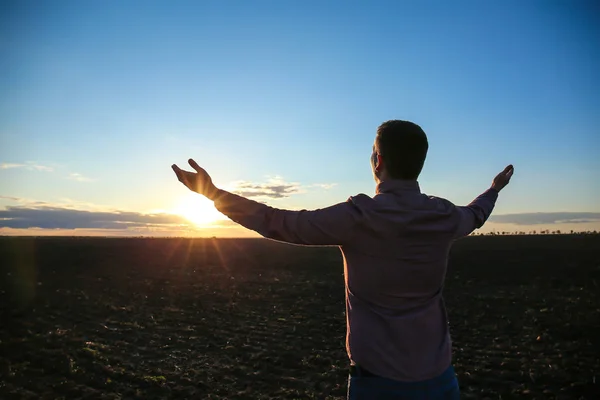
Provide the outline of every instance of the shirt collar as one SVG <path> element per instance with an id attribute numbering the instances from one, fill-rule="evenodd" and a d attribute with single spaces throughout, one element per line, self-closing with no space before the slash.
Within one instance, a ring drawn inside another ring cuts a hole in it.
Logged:
<path id="1" fill-rule="evenodd" d="M 379 183 L 376 188 L 376 194 L 392 192 L 416 192 L 420 193 L 420 186 L 416 180 L 407 180 L 391 179 Z"/>

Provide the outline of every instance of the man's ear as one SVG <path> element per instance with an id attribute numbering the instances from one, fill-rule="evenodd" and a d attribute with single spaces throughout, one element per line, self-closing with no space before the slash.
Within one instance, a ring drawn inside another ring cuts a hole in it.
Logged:
<path id="1" fill-rule="evenodd" d="M 384 166 L 383 161 L 383 160 L 380 154 L 377 154 L 377 160 L 376 164 L 375 169 L 377 172 L 380 172 Z"/>

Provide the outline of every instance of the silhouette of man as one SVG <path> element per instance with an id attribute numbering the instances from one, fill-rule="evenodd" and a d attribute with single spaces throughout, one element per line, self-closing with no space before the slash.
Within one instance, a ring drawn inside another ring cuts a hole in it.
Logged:
<path id="1" fill-rule="evenodd" d="M 460 395 L 451 357 L 451 342 L 446 311 L 442 294 L 449 251 L 454 240 L 465 236 L 483 225 L 492 212 L 499 193 L 509 182 L 514 170 L 511 164 L 494 178 L 491 187 L 467 206 L 456 206 L 447 200 L 422 194 L 417 180 L 424 164 L 428 148 L 428 139 L 420 126 L 408 121 L 390 120 L 378 127 L 371 158 L 371 165 L 377 186 L 374 198 L 361 194 L 351 197 L 347 201 L 323 209 L 294 211 L 276 209 L 216 188 L 207 172 L 190 159 L 189 163 L 196 172 L 183 171 L 176 165 L 172 166 L 179 180 L 190 189 L 213 200 L 216 208 L 235 222 L 270 239 L 301 245 L 338 245 L 343 253 L 346 300 L 347 334 L 346 346 L 350 362 L 348 399 L 458 399 Z"/>

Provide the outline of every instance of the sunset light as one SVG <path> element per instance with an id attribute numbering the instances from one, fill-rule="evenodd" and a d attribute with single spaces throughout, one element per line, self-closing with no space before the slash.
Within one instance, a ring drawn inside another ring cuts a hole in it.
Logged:
<path id="1" fill-rule="evenodd" d="M 227 219 L 220 212 L 215 209 L 213 202 L 203 197 L 193 193 L 189 193 L 182 196 L 179 200 L 173 211 L 176 214 L 180 215 L 197 226 L 202 226 L 209 225 L 217 221 Z"/>

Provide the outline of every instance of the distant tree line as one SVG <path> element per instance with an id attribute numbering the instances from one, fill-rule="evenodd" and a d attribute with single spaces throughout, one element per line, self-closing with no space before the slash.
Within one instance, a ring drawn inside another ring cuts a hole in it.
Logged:
<path id="1" fill-rule="evenodd" d="M 595 230 L 591 231 L 578 231 L 570 230 L 570 232 L 563 232 L 560 230 L 539 230 L 541 231 L 534 230 L 529 231 L 494 231 L 486 233 L 475 232 L 471 235 L 476 236 L 489 236 L 512 235 L 597 235 L 599 232 Z"/>

